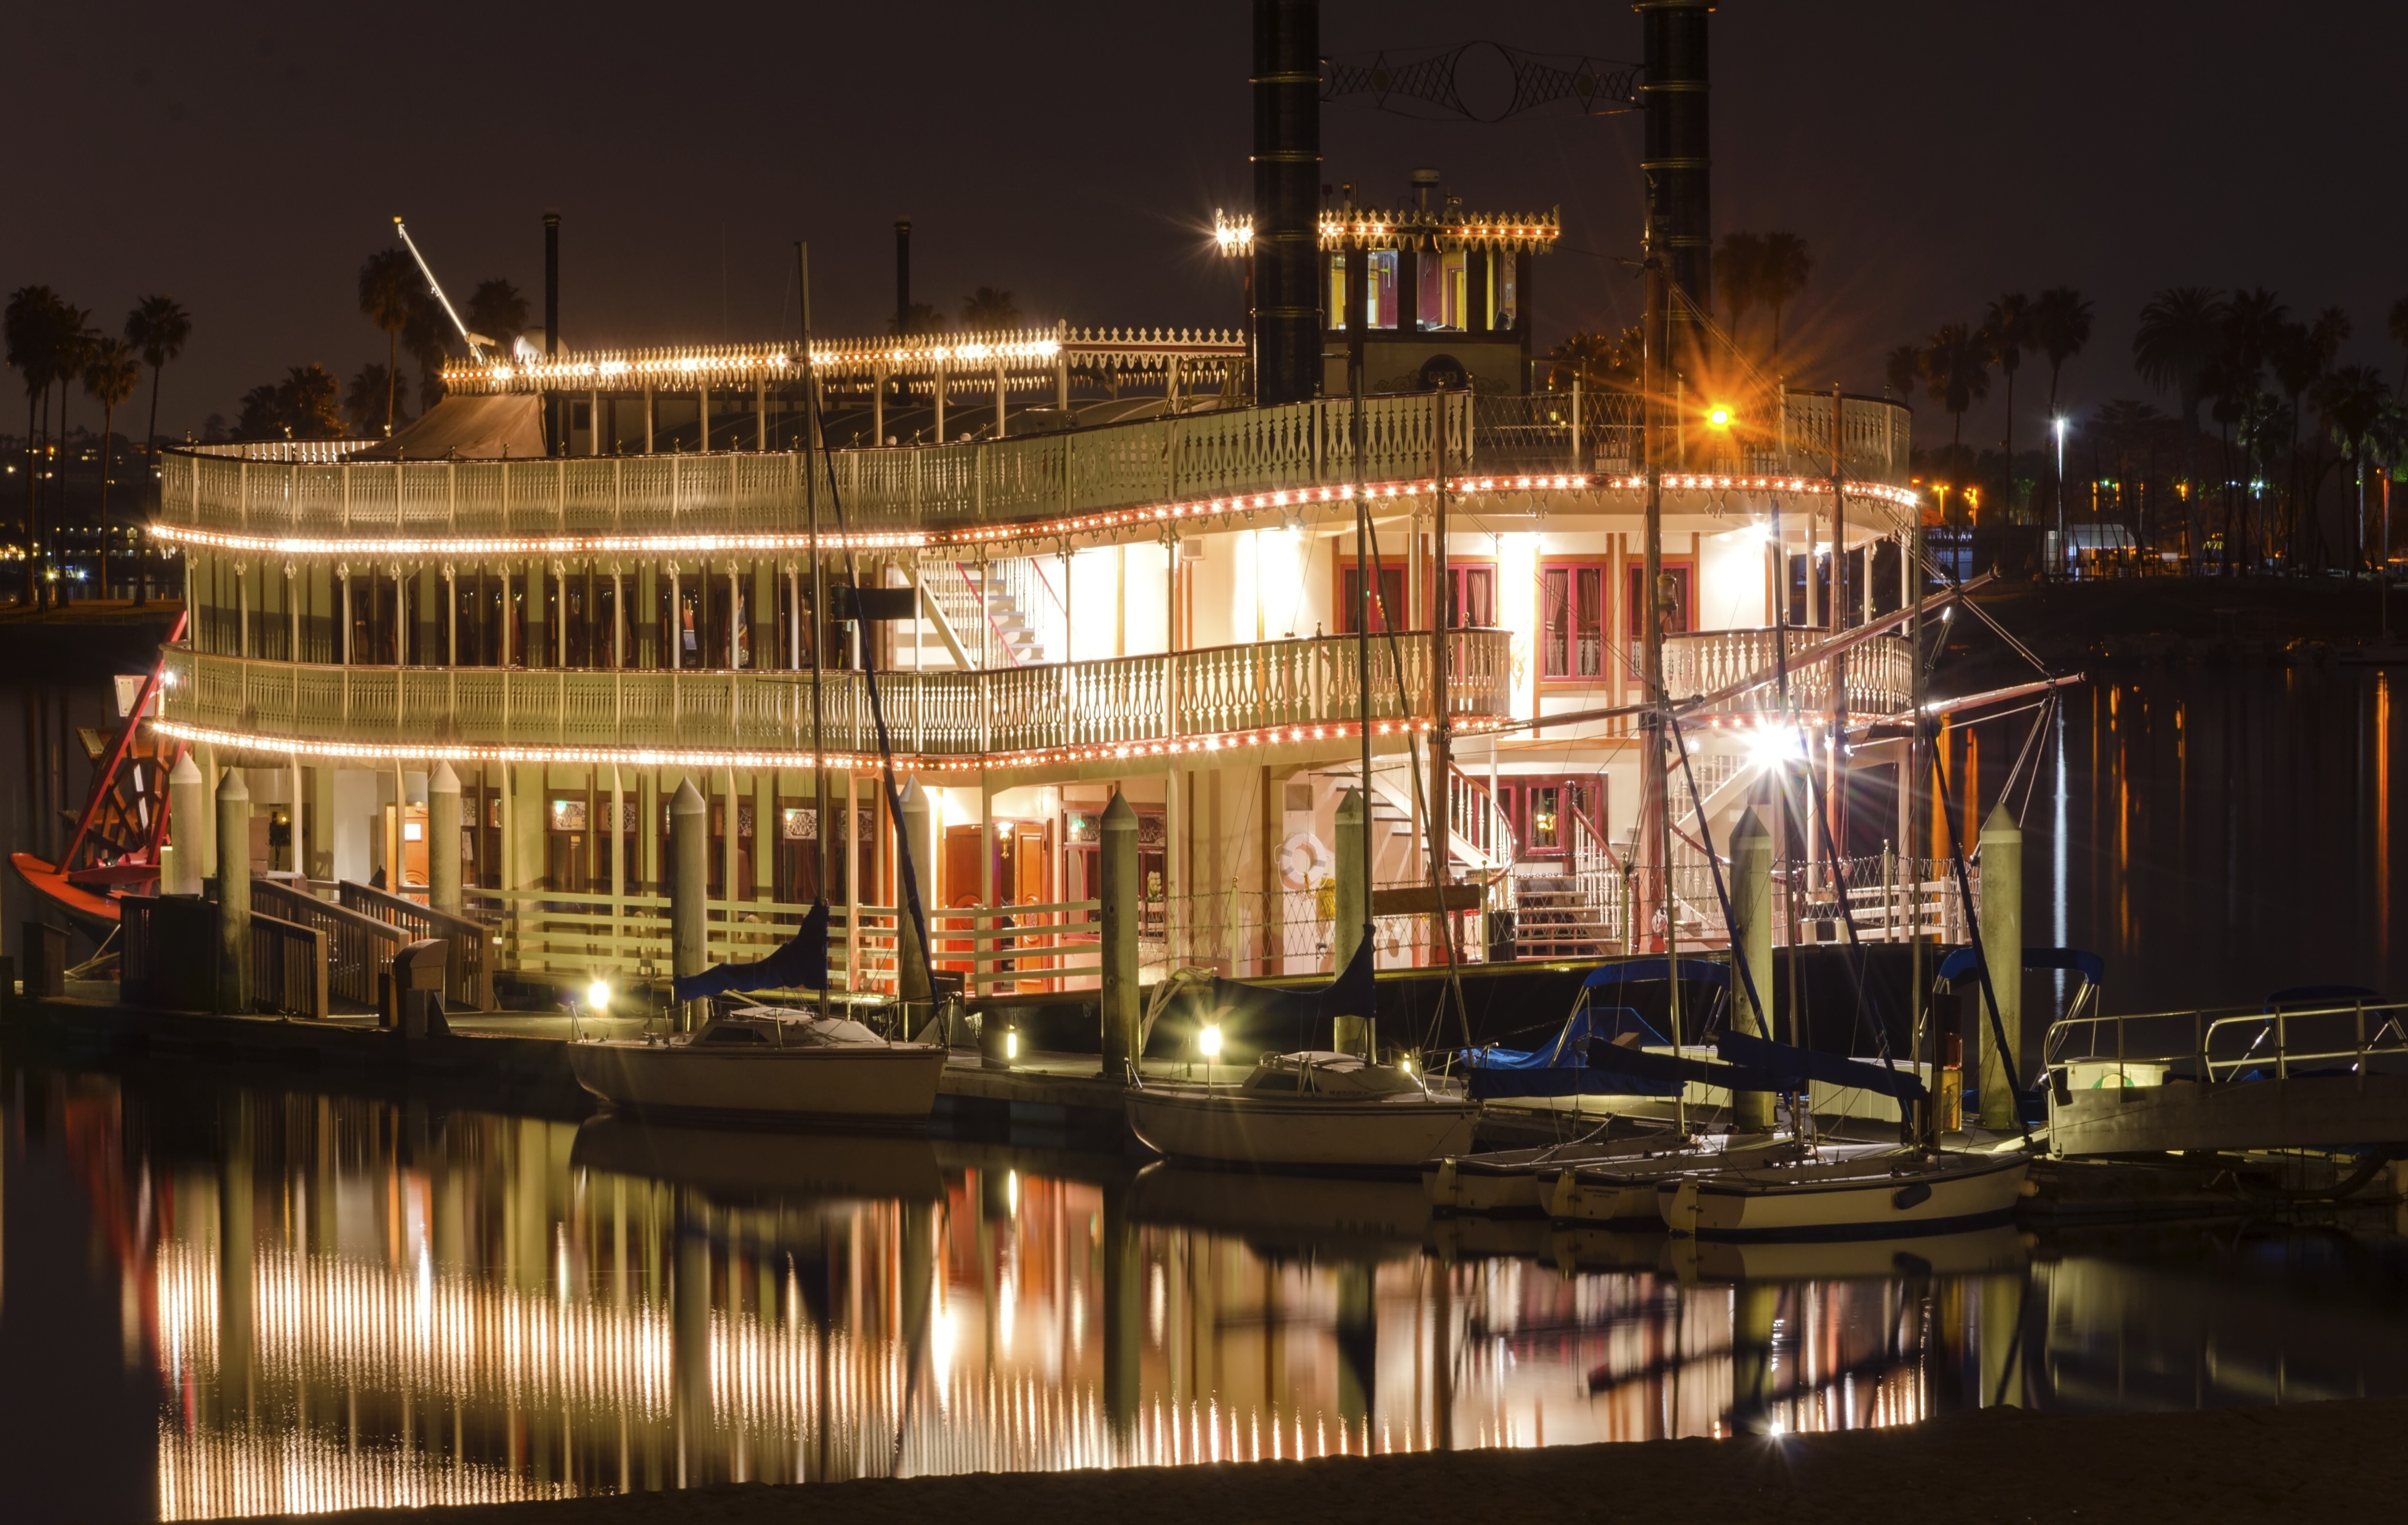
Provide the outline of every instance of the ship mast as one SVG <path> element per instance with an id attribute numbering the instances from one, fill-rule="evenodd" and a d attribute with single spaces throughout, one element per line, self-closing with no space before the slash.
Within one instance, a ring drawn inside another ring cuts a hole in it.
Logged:
<path id="1" fill-rule="evenodd" d="M 822 641 L 824 631 L 825 564 L 821 551 L 816 462 L 822 445 L 819 397 L 812 354 L 811 316 L 807 242 L 796 241 L 800 296 L 802 361 L 806 398 L 803 473 L 811 570 L 810 681 L 816 831 L 814 900 L 827 901 L 830 861 L 829 844 L 834 827 L 829 813 L 824 736 Z M 832 981 L 823 979 L 819 999 L 822 1017 L 827 1016 Z M 849 788 L 846 813 L 853 813 Z"/>

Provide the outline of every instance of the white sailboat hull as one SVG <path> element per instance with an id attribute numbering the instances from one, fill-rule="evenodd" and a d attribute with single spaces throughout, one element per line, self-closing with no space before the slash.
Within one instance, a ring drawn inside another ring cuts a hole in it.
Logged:
<path id="1" fill-rule="evenodd" d="M 2005 1220 L 2016 1206 L 2030 1165 L 2026 1156 L 1956 1156 L 1899 1165 L 1879 1158 L 1834 1164 L 1698 1174 L 1666 1182 L 1657 1190 L 1663 1221 L 1672 1232 L 1722 1241 L 1875 1238 L 1951 1231 Z"/>
<path id="2" fill-rule="evenodd" d="M 1746 1144 L 1735 1150 L 1690 1150 L 1611 1165 L 1565 1169 L 1547 1183 L 1545 1203 L 1549 1217 L 1557 1221 L 1657 1225 L 1662 1221 L 1657 1194 L 1667 1179 L 1748 1165 L 1764 1164 L 1797 1148 L 1788 1141 Z"/>
<path id="3" fill-rule="evenodd" d="M 1144 1143 L 1168 1158 L 1214 1164 L 1280 1168 L 1398 1171 L 1414 1170 L 1432 1157 L 1469 1150 L 1478 1103 L 1416 1094 L 1372 1100 L 1268 1099 L 1245 1095 L 1149 1092 L 1132 1096 L 1127 1103 L 1130 1126 Z"/>
<path id="4" fill-rule="evenodd" d="M 572 1068 L 581 1086 L 615 1108 L 643 1114 L 784 1126 L 925 1126 L 948 1054 L 937 1045 L 897 1043 L 891 1046 L 724 1050 L 615 1043 L 571 1043 Z"/>

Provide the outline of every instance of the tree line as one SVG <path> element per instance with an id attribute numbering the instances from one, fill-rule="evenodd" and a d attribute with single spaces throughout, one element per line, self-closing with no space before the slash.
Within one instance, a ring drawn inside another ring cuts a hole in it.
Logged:
<path id="1" fill-rule="evenodd" d="M 179 356 L 192 335 L 192 317 L 179 302 L 165 295 L 145 295 L 126 313 L 120 338 L 93 325 L 90 309 L 75 306 L 49 286 L 32 284 L 11 293 L 0 323 L 7 365 L 18 373 L 27 396 L 24 495 L 19 529 L 24 551 L 24 599 L 45 604 L 57 600 L 51 538 L 44 534 L 46 518 L 53 524 L 65 501 L 70 462 L 65 447 L 70 405 L 79 387 L 102 412 L 98 463 L 100 544 L 99 587 L 108 588 L 108 503 L 115 412 L 136 394 L 145 365 L 152 372 L 145 450 L 155 450 L 158 403 L 165 365 Z"/>
<path id="2" fill-rule="evenodd" d="M 1886 357 L 1888 384 L 1910 401 L 1919 392 L 1952 416 L 1947 451 L 1917 452 L 1937 484 L 1957 496 L 1948 516 L 1958 523 L 2053 525 L 2086 514 L 2091 506 L 2070 500 L 2059 461 L 2068 439 L 2091 468 L 2086 484 L 2099 519 L 2112 516 L 2141 550 L 2178 554 L 2197 571 L 2214 566 L 2229 571 L 2380 565 L 2388 550 L 2370 543 L 2368 474 L 2408 474 L 2408 408 L 2376 366 L 2337 363 L 2354 321 L 2335 306 L 2296 316 L 2274 291 L 2180 286 L 2158 290 L 2141 309 L 2130 351 L 2136 378 L 2177 405 L 2172 416 L 2138 398 L 2111 399 L 2075 419 L 2061 418 L 2057 404 L 2057 377 L 2091 336 L 2093 305 L 2071 288 L 2005 295 L 1987 304 L 1981 323 L 1944 324 L 1920 342 L 1899 345 Z M 2021 361 L 2038 355 L 2050 365 L 2049 417 L 2064 436 L 2028 457 L 2015 450 L 2014 390 Z M 1968 452 L 1962 439 L 1963 415 L 1988 395 L 1994 374 L 2006 388 L 2007 431 L 2000 451 Z M 2348 537 L 2333 544 L 2319 505 L 2336 474 L 2355 494 L 2342 504 Z M 2388 310 L 2387 337 L 2408 350 L 2408 296 Z"/>

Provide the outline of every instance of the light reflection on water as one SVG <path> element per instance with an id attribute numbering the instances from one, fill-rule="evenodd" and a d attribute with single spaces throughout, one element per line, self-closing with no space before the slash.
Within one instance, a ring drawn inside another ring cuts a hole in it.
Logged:
<path id="1" fill-rule="evenodd" d="M 104 1254 L 90 1273 L 118 1280 L 125 1359 L 155 1380 L 155 1512 L 164 1518 L 763 1482 L 1858 1428 L 1997 1401 L 2100 1410 L 2408 1391 L 2408 1347 L 2386 1233 L 2328 1265 L 2295 1244 L 2224 1230 L 2224 1262 L 2034 1251 L 2012 1230 L 1881 1245 L 1694 1246 L 1660 1237 L 1427 1217 L 1415 1185 L 1254 1179 L 929 1139 L 846 1140 L 573 1123 L 294 1092 L 26 1070 L 9 1088 L 10 1177 L 65 1168 L 80 1185 Z"/>

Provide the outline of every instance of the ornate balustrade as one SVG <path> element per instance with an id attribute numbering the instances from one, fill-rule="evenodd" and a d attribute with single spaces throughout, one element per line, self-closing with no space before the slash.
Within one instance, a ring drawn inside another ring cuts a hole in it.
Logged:
<path id="1" fill-rule="evenodd" d="M 1677 703 L 1714 692 L 1773 669 L 1777 659 L 1777 631 L 1764 628 L 1685 633 L 1667 638 L 1664 650 L 1665 682 L 1669 697 Z M 1859 644 L 1845 654 L 1848 709 L 1857 714 L 1895 714 L 1906 709 L 1911 701 L 1910 647 L 1905 638 L 1883 636 Z M 1811 715 L 1829 712 L 1831 663 L 1819 662 L 1810 666 L 1792 666 L 1787 685 L 1786 707 Z M 1784 709 L 1784 692 L 1779 684 L 1766 684 L 1716 706 L 1723 713 L 1772 714 Z M 1818 638 L 1818 632 L 1792 629 L 1785 636 L 1791 662 Z"/>
<path id="2" fill-rule="evenodd" d="M 650 537 L 794 536 L 806 525 L 801 456 L 791 453 L 548 458 L 515 461 L 342 462 L 279 450 L 268 459 L 201 449 L 164 453 L 158 522 L 174 529 L 240 537 L 488 543 L 494 553 L 546 551 L 551 540 Z M 1360 473 L 1352 453 L 1352 403 L 1338 398 L 1270 408 L 1221 410 L 1092 429 L 976 442 L 833 452 L 830 459 L 850 532 L 899 539 L 1050 525 L 1110 511 L 1298 488 L 1426 478 L 1434 466 L 1439 398 L 1418 394 L 1367 399 Z M 1627 399 L 1590 397 L 1576 435 L 1568 394 L 1455 400 L 1448 412 L 1450 472 L 1558 473 L 1626 468 L 1616 452 Z M 1848 469 L 1894 485 L 1904 481 L 1905 410 L 1870 399 L 1845 399 L 1842 434 Z M 1830 398 L 1793 394 L 1802 436 L 1820 407 L 1826 439 Z M 1781 469 L 1822 470 L 1810 451 Z M 834 503 L 822 501 L 824 530 L 836 529 Z"/>
<path id="3" fill-rule="evenodd" d="M 175 650 L 165 719 L 222 736 L 370 747 L 380 753 L 414 745 L 642 752 L 799 753 L 810 745 L 810 679 L 798 672 L 370 668 L 294 664 Z M 1324 637 L 1096 661 L 967 671 L 882 673 L 879 685 L 896 749 L 926 757 L 968 757 L 1141 743 L 1281 727 L 1351 723 L 1357 715 L 1357 670 L 1351 639 Z M 1502 717 L 1510 712 L 1510 634 L 1498 629 L 1451 633 L 1449 707 L 1458 722 Z M 1399 641 L 1400 674 L 1383 641 L 1372 646 L 1370 717 L 1375 721 L 1427 716 L 1430 645 L 1426 637 Z M 824 679 L 825 738 L 830 752 L 871 754 L 879 744 L 863 674 L 831 671 Z"/>

